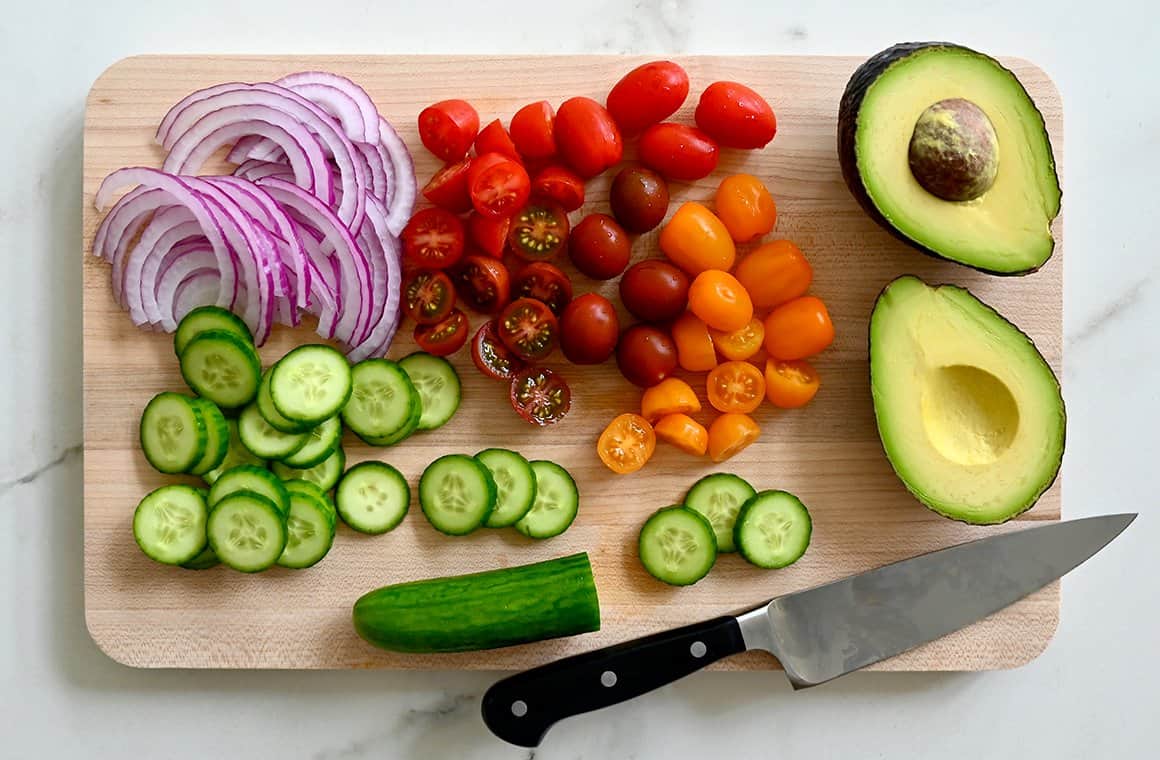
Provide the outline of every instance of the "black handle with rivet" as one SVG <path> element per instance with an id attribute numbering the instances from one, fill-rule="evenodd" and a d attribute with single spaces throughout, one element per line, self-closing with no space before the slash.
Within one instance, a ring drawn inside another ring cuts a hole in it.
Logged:
<path id="1" fill-rule="evenodd" d="M 559 720 L 626 701 L 687 676 L 713 662 L 746 650 L 737 621 L 732 615 L 667 631 L 553 662 L 506 678 L 493 685 L 483 696 L 482 711 L 484 722 L 495 735 L 508 742 L 523 747 L 537 747 L 549 728 Z"/>

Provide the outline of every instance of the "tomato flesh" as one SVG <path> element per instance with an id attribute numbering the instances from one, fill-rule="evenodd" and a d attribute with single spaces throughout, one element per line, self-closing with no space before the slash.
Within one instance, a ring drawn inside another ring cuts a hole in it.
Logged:
<path id="1" fill-rule="evenodd" d="M 423 196 L 434 205 L 448 210 L 456 214 L 468 212 L 473 208 L 468 190 L 469 158 L 458 162 L 445 165 L 428 182 L 422 190 Z"/>
<path id="2" fill-rule="evenodd" d="M 572 300 L 573 292 L 571 282 L 565 273 L 553 264 L 546 262 L 532 262 L 519 271 L 513 282 L 513 294 L 517 297 L 531 298 L 546 304 L 552 312 L 558 316 L 562 315 L 565 309 Z"/>
<path id="3" fill-rule="evenodd" d="M 556 348 L 559 338 L 559 329 L 556 317 L 547 306 L 541 302 L 528 298 L 520 298 L 508 305 L 503 311 L 497 321 L 497 330 L 500 338 L 506 346 L 526 361 L 537 361 L 546 358 Z"/>
<path id="4" fill-rule="evenodd" d="M 569 169 L 560 166 L 550 165 L 538 172 L 532 182 L 532 197 L 550 200 L 569 212 L 579 209 L 583 205 L 585 198 L 585 191 L 584 180 Z"/>
<path id="5" fill-rule="evenodd" d="M 758 407 L 765 396 L 766 387 L 763 372 L 753 365 L 742 361 L 728 361 L 719 365 L 708 374 L 706 385 L 709 402 L 717 411 L 737 413 L 750 413 Z"/>
<path id="6" fill-rule="evenodd" d="M 494 258 L 502 258 L 506 246 L 507 238 L 510 227 L 510 219 L 506 218 L 495 219 L 473 212 L 467 218 L 466 224 L 467 234 L 473 244 L 483 252 Z"/>
<path id="7" fill-rule="evenodd" d="M 602 462 L 613 472 L 619 474 L 628 474 L 639 470 L 651 459 L 656 447 L 656 436 L 651 424 L 639 415 L 630 413 L 620 415 L 613 419 L 600 435 L 597 444 L 597 453 Z"/>
<path id="8" fill-rule="evenodd" d="M 490 320 L 483 324 L 475 334 L 472 344 L 472 359 L 478 370 L 486 377 L 497 380 L 509 381 L 526 366 L 523 360 L 501 342 L 496 331 L 494 321 Z"/>
<path id="9" fill-rule="evenodd" d="M 511 216 L 527 202 L 530 192 L 530 180 L 525 169 L 519 162 L 499 153 L 486 153 L 472 161 L 469 171 L 468 185 L 473 207 L 482 215 L 495 219 Z"/>
<path id="10" fill-rule="evenodd" d="M 509 391 L 509 399 L 516 412 L 526 421 L 535 425 L 543 426 L 555 423 L 564 418 L 570 409 L 571 401 L 571 394 L 569 386 L 562 376 L 548 368 L 538 367 L 528 367 L 517 373 L 511 380 Z"/>
<path id="11" fill-rule="evenodd" d="M 423 268 L 438 269 L 445 269 L 455 264 L 463 255 L 465 234 L 462 222 L 452 213 L 444 209 L 436 207 L 421 210 L 414 215 L 404 228 L 401 235 L 404 259 L 410 265 Z"/>
<path id="12" fill-rule="evenodd" d="M 542 261 L 552 258 L 564 248 L 570 232 L 570 226 L 567 214 L 561 207 L 549 201 L 537 200 L 524 206 L 512 219 L 509 234 L 509 243 L 512 250 L 517 256 L 530 261 Z"/>
<path id="13" fill-rule="evenodd" d="M 418 270 L 409 275 L 403 282 L 403 308 L 406 315 L 419 324 L 434 324 L 446 318 L 455 305 L 455 292 L 451 281 L 445 272 L 435 270 Z"/>
<path id="14" fill-rule="evenodd" d="M 459 308 L 454 308 L 444 320 L 431 325 L 417 325 L 414 334 L 414 339 L 422 350 L 437 356 L 447 356 L 459 350 L 466 342 L 469 329 L 469 324 L 466 315 Z"/>
<path id="15" fill-rule="evenodd" d="M 814 368 L 806 361 L 786 361 L 771 359 L 765 363 L 766 397 L 776 407 L 789 409 L 802 407 L 811 401 L 820 387 L 820 377 Z"/>
<path id="16" fill-rule="evenodd" d="M 468 255 L 454 267 L 451 273 L 456 290 L 461 300 L 475 310 L 484 313 L 494 313 L 499 311 L 510 302 L 510 275 L 502 262 L 489 257 L 477 255 Z"/>

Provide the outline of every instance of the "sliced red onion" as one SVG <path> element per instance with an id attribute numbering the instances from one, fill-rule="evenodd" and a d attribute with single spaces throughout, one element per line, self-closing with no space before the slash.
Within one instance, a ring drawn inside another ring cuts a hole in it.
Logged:
<path id="1" fill-rule="evenodd" d="M 217 94 L 249 86 L 248 84 L 239 82 L 227 82 L 199 90 L 188 95 L 170 108 L 163 118 L 155 134 L 155 139 L 157 143 L 164 146 L 175 122 L 187 108 Z"/>
<path id="2" fill-rule="evenodd" d="M 380 143 L 389 158 L 393 170 L 392 179 L 393 196 L 388 206 L 387 227 L 393 235 L 399 235 L 412 214 L 418 191 L 417 179 L 415 175 L 413 159 L 404 142 L 390 123 L 380 117 Z"/>
<path id="3" fill-rule="evenodd" d="M 136 324 L 148 323 L 156 325 L 162 323 L 163 317 L 156 301 L 156 285 L 159 272 L 175 247 L 185 241 L 195 238 L 205 239 L 198 222 L 187 208 L 180 206 L 173 206 L 158 212 L 144 231 L 129 257 L 131 262 L 143 250 L 143 258 L 139 276 L 134 279 L 127 279 L 123 285 L 130 316 Z M 125 271 L 133 267 L 131 263 Z M 208 248 L 207 240 L 204 247 Z"/>
<path id="4" fill-rule="evenodd" d="M 390 234 L 386 224 L 386 211 L 377 199 L 372 198 L 368 200 L 367 215 L 368 225 L 364 225 L 362 237 L 366 239 L 368 249 L 373 250 L 381 256 L 379 260 L 385 268 L 384 288 L 385 294 L 381 316 L 365 341 L 351 351 L 348 357 L 352 361 L 358 361 L 373 356 L 385 356 L 398 329 L 401 313 L 402 256 L 398 238 Z"/>
<path id="5" fill-rule="evenodd" d="M 129 243 L 125 238 L 134 238 L 142 224 L 146 222 L 159 205 L 172 203 L 172 196 L 159 189 L 142 186 L 134 189 L 122 198 L 104 219 L 95 234 L 92 253 L 99 257 L 111 261 L 118 246 Z"/>
<path id="6" fill-rule="evenodd" d="M 262 161 L 255 159 L 247 159 L 237 167 L 232 175 L 253 182 L 265 177 L 272 176 L 293 182 L 294 175 L 292 170 L 288 164 Z"/>
<path id="7" fill-rule="evenodd" d="M 310 303 L 307 310 L 318 316 L 318 335 L 329 338 L 333 338 L 339 307 L 339 291 L 338 278 L 328 254 L 323 252 L 321 240 L 308 233 L 301 236 L 311 272 L 311 284 Z M 302 228 L 305 233 L 307 228 Z"/>
<path id="8" fill-rule="evenodd" d="M 143 288 L 142 297 L 151 325 L 160 329 L 163 321 L 161 303 L 169 304 L 168 315 L 172 314 L 172 287 L 164 298 L 158 296 L 164 292 L 162 286 L 166 273 L 183 258 L 198 250 L 204 255 L 214 256 L 207 239 L 199 233 L 194 236 L 183 240 L 172 246 L 162 257 L 153 281 L 149 287 Z M 216 261 L 211 265 L 216 269 Z"/>
<path id="9" fill-rule="evenodd" d="M 125 271 L 132 254 L 131 247 L 140 236 L 152 226 L 159 215 L 163 215 L 168 210 L 185 208 L 179 205 L 172 204 L 172 197 L 160 191 L 152 197 L 159 203 L 150 212 L 138 214 L 130 227 L 116 244 L 112 256 L 112 289 L 114 298 L 123 309 L 130 310 L 130 300 L 126 290 Z"/>
<path id="10" fill-rule="evenodd" d="M 202 269 L 192 274 L 179 285 L 173 295 L 173 310 L 172 315 L 173 321 L 178 322 L 187 314 L 195 308 L 212 302 L 212 293 L 221 288 L 220 275 L 217 269 Z"/>
<path id="11" fill-rule="evenodd" d="M 192 241 L 176 246 L 159 271 L 154 287 L 156 301 L 166 307 L 158 324 L 178 320 L 175 295 L 183 282 L 203 271 L 211 271 L 217 273 L 216 263 L 211 249 Z M 207 304 L 198 302 L 198 306 Z"/>
<path id="12" fill-rule="evenodd" d="M 360 137 L 348 132 L 352 140 L 374 143 L 379 139 L 378 111 L 372 100 L 364 89 L 346 77 L 326 72 L 310 71 L 290 74 L 276 81 L 277 84 L 299 91 L 342 121 L 344 106 L 340 108 L 333 95 L 327 90 L 319 89 L 324 87 L 338 91 L 355 104 L 361 114 L 364 134 Z"/>

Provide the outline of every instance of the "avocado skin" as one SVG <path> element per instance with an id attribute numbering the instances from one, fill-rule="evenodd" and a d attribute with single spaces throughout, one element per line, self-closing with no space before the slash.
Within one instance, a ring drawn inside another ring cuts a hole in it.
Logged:
<path id="1" fill-rule="evenodd" d="M 1038 271 L 1041 267 L 1012 272 L 1001 272 L 952 260 L 906 236 L 894 227 L 875 206 L 863 183 L 858 169 L 855 142 L 859 114 L 863 99 L 869 87 L 892 65 L 916 52 L 930 48 L 945 48 L 962 50 L 985 57 L 989 56 L 962 45 L 940 41 L 898 43 L 872 56 L 859 66 L 851 76 L 842 95 L 839 108 L 837 136 L 838 152 L 843 179 L 852 194 L 866 213 L 879 225 L 900 241 L 931 257 L 962 265 L 983 273 L 998 276 L 1024 276 Z M 1050 141 L 1041 112 L 1032 104 L 1039 116 L 1041 129 L 1050 146 Z M 1051 171 L 1055 171 L 1054 158 Z M 1052 259 L 1049 254 L 1045 264 Z M 996 61 L 996 65 L 1008 71 Z"/>

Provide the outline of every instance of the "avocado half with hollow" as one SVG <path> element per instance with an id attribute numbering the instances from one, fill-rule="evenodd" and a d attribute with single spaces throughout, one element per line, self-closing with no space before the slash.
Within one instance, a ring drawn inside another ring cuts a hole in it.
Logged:
<path id="1" fill-rule="evenodd" d="M 994 274 L 1025 274 L 1035 271 L 1049 259 L 1055 247 L 1050 225 L 1060 210 L 1061 192 L 1044 119 L 1016 76 L 987 55 L 947 42 L 899 43 L 867 60 L 850 78 L 842 98 L 838 117 L 838 147 L 843 176 L 851 191 L 870 216 L 900 239 L 924 252 Z"/>
<path id="2" fill-rule="evenodd" d="M 870 321 L 870 367 L 873 402 L 880 437 L 888 459 L 907 488 L 929 508 L 945 516 L 973 524 L 1001 523 L 1030 508 L 1055 480 L 1061 464 L 1065 435 L 1065 410 L 1058 379 L 1028 336 L 965 289 L 948 285 L 933 287 L 911 275 L 892 281 L 879 296 Z"/>

